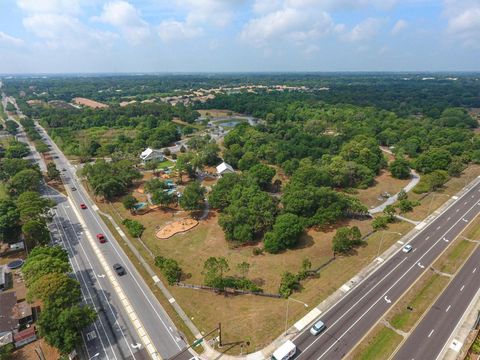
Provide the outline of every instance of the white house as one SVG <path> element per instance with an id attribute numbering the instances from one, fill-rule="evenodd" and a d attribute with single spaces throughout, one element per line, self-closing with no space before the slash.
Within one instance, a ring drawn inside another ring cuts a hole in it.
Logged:
<path id="1" fill-rule="evenodd" d="M 216 167 L 217 174 L 221 176 L 227 173 L 233 173 L 235 172 L 232 166 L 226 163 L 227 162 L 222 162 L 221 164 Z"/>
<path id="2" fill-rule="evenodd" d="M 144 150 L 140 155 L 141 160 L 145 162 L 152 160 L 158 160 L 163 161 L 164 159 L 164 155 L 162 151 L 149 148 L 148 148 Z"/>

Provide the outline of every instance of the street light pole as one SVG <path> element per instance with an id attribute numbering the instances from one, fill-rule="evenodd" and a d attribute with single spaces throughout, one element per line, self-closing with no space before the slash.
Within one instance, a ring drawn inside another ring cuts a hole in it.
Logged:
<path id="1" fill-rule="evenodd" d="M 381 239 L 379 245 L 376 258 L 378 258 L 380 253 L 381 247 L 382 246 L 385 233 L 396 234 L 402 236 L 402 233 L 398 232 L 395 232 L 383 230 L 382 233 Z"/>
<path id="2" fill-rule="evenodd" d="M 285 300 L 287 300 L 286 312 L 285 323 L 285 336 L 289 335 L 288 334 L 287 332 L 288 328 L 288 323 L 289 305 L 289 300 L 292 300 L 297 302 L 303 305 L 304 305 L 305 308 L 308 308 L 308 304 L 305 303 L 297 299 L 292 298 L 290 297 L 289 297 Z"/>

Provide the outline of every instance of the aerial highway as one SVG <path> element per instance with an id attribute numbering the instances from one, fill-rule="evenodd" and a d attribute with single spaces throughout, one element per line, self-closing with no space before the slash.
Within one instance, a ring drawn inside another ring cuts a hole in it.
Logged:
<path id="1" fill-rule="evenodd" d="M 404 253 L 400 250 L 389 259 L 383 262 L 378 269 L 346 294 L 343 298 L 322 314 L 321 319 L 326 325 L 326 330 L 317 336 L 312 336 L 307 329 L 294 340 L 297 347 L 297 359 L 341 359 L 348 354 L 369 330 L 392 306 L 430 266 L 439 255 L 447 248 L 449 244 L 472 220 L 480 211 L 480 182 L 476 179 L 467 191 L 413 237 L 409 243 L 414 247 L 410 253 Z"/>
<path id="2" fill-rule="evenodd" d="M 96 207 L 76 177 L 75 169 L 69 162 L 43 129 L 38 128 L 45 141 L 53 149 L 51 153 L 57 166 L 61 172 L 61 177 L 69 196 L 63 195 L 47 185 L 42 185 L 42 194 L 54 200 L 57 204 L 53 211 L 54 216 L 50 228 L 52 235 L 52 243 L 60 245 L 67 250 L 74 277 L 81 283 L 82 295 L 85 303 L 90 305 L 97 311 L 98 317 L 96 322 L 82 332 L 87 359 L 167 359 L 177 354 L 186 347 L 185 341 L 143 279 L 116 241 L 114 237 L 96 211 Z M 31 146 L 30 159 L 40 165 L 42 169 L 46 168 L 45 163 L 35 148 Z M 118 276 L 112 268 L 113 264 L 120 264 L 126 269 L 126 275 Z M 29 143 L 21 126 L 17 137 L 20 141 Z M 187 360 L 194 356 L 187 351 L 179 355 L 176 359 Z M 106 243 L 100 243 L 96 234 L 101 234 L 106 238 Z"/>
<path id="3" fill-rule="evenodd" d="M 145 282 L 117 242 L 115 238 L 96 211 L 96 206 L 91 200 L 76 176 L 74 168 L 42 128 L 39 132 L 44 136 L 45 140 L 54 150 L 56 165 L 62 173 L 62 179 L 68 193 L 68 203 L 63 206 L 64 215 L 77 229 L 77 235 L 69 237 L 69 241 L 77 244 L 78 249 L 76 253 L 84 252 L 87 259 L 86 267 L 95 275 L 94 279 L 101 292 L 106 291 L 105 305 L 111 317 L 109 322 L 116 325 L 118 318 L 123 318 L 123 322 L 130 325 L 126 341 L 132 350 L 145 349 L 149 357 L 155 359 L 165 359 L 173 356 L 185 348 L 186 344 L 182 336 L 178 331 Z M 117 276 L 111 267 L 117 263 L 122 265 L 126 271 L 126 276 Z M 106 239 L 106 243 L 100 243 L 96 234 L 103 234 Z M 192 356 L 188 351 L 176 358 L 188 359 Z M 117 329 L 121 336 L 125 335 L 123 331 Z M 116 306 L 109 304 L 112 301 Z M 81 204 L 85 205 L 83 210 Z"/>
<path id="4" fill-rule="evenodd" d="M 401 360 L 405 359 L 418 360 L 432 360 L 436 359 L 440 356 L 443 349 L 451 344 L 451 337 L 457 325 L 480 289 L 480 246 L 476 249 L 442 294 L 433 305 L 426 315 L 410 335 L 395 355 L 394 359 Z"/>

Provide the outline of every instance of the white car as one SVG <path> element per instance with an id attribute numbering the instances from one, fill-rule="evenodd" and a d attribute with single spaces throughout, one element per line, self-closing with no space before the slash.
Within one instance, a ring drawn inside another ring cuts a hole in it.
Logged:
<path id="1" fill-rule="evenodd" d="M 402 250 L 405 253 L 409 253 L 413 249 L 412 245 L 405 245 Z"/>
<path id="2" fill-rule="evenodd" d="M 319 320 L 311 327 L 310 332 L 311 334 L 315 336 L 322 332 L 326 327 L 326 326 L 323 322 Z"/>

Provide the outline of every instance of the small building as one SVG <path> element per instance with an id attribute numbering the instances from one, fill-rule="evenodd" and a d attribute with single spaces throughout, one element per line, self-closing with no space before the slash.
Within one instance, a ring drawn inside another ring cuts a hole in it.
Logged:
<path id="1" fill-rule="evenodd" d="M 222 162 L 221 164 L 216 167 L 217 174 L 221 176 L 222 176 L 227 173 L 234 173 L 235 171 L 232 166 L 225 162 Z"/>
<path id="2" fill-rule="evenodd" d="M 24 330 L 18 332 L 13 335 L 13 340 L 16 348 L 18 348 L 34 341 L 37 339 L 36 331 L 34 326 L 30 326 L 32 327 L 29 327 Z"/>
<path id="3" fill-rule="evenodd" d="M 162 161 L 164 160 L 164 155 L 162 151 L 149 148 L 148 148 L 144 150 L 140 155 L 141 160 L 145 162 L 153 160 L 157 160 Z"/>

